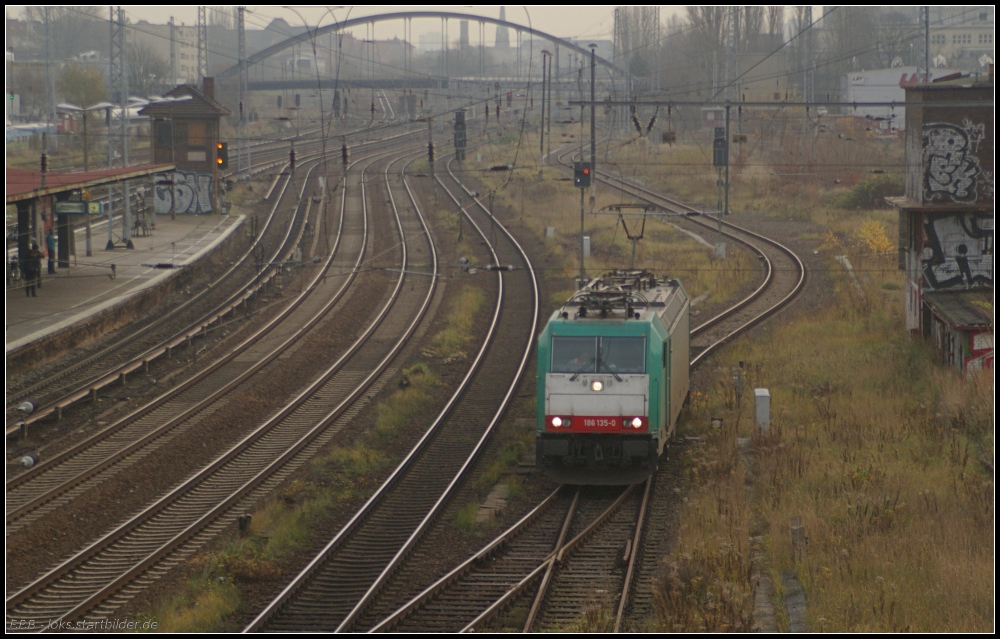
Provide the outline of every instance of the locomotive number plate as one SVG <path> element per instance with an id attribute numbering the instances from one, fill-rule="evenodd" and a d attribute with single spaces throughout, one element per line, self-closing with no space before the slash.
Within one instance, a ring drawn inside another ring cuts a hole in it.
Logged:
<path id="1" fill-rule="evenodd" d="M 574 416 L 572 426 L 575 427 L 593 429 L 617 429 L 621 427 L 621 418 L 617 417 L 578 417 Z"/>

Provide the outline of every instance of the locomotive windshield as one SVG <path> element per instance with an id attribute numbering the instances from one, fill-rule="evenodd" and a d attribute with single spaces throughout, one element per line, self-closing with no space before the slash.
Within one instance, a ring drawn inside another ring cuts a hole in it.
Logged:
<path id="1" fill-rule="evenodd" d="M 645 337 L 582 337 L 556 336 L 552 338 L 551 361 L 551 372 L 576 374 L 585 373 L 645 373 Z"/>

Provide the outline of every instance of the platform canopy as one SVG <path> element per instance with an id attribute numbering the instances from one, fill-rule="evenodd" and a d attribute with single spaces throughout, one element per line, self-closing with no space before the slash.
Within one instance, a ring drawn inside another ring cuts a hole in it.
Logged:
<path id="1" fill-rule="evenodd" d="M 177 168 L 172 164 L 149 164 L 128 167 L 69 173 L 49 172 L 45 173 L 44 188 L 42 184 L 42 173 L 36 170 L 6 167 L 6 203 L 11 204 L 44 196 L 70 191 L 87 189 L 131 179 L 136 179 L 173 171 Z"/>

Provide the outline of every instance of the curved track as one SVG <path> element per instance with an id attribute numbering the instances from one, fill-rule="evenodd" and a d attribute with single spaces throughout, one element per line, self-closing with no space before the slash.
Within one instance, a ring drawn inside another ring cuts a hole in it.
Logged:
<path id="1" fill-rule="evenodd" d="M 404 276 L 396 278 L 394 293 L 357 343 L 293 401 L 214 462 L 168 495 L 7 600 L 8 618 L 35 618 L 58 617 L 68 620 L 88 615 L 101 618 L 146 585 L 151 577 L 135 580 L 151 568 L 154 576 L 170 568 L 178 559 L 191 553 L 235 517 L 235 509 L 268 492 L 340 430 L 360 408 L 358 402 L 401 349 L 419 321 L 433 291 L 431 287 L 403 287 Z M 405 241 L 403 247 L 412 242 L 426 244 L 427 231 L 418 220 L 401 221 L 398 211 L 396 217 Z M 409 264 L 405 248 L 397 263 L 404 271 Z M 430 247 L 420 250 L 425 255 L 434 255 Z"/>
<path id="2" fill-rule="evenodd" d="M 502 415 L 527 364 L 538 316 L 537 282 L 523 251 L 508 233 L 490 248 L 492 263 L 515 264 L 516 271 L 497 271 L 495 306 L 489 334 L 461 386 L 414 449 L 379 490 L 276 599 L 251 624 L 248 629 L 274 631 L 297 630 L 351 630 L 426 531 L 485 444 Z M 483 225 L 493 222 L 481 205 L 466 215 L 486 244 L 490 243 Z M 439 181 L 440 186 L 459 204 L 449 188 Z"/>
<path id="3" fill-rule="evenodd" d="M 301 235 L 301 216 L 308 216 L 311 202 L 306 201 L 303 214 L 301 204 L 292 207 L 289 220 L 281 219 L 290 213 L 278 206 L 285 192 L 296 180 L 288 170 L 287 154 L 268 192 L 268 198 L 281 183 L 275 201 L 261 226 L 260 234 L 229 269 L 188 300 L 82 360 L 60 367 L 56 373 L 27 386 L 13 389 L 8 395 L 7 436 L 16 433 L 22 424 L 30 426 L 54 414 L 61 417 L 63 409 L 85 398 L 94 398 L 100 389 L 119 382 L 154 359 L 170 354 L 171 350 L 184 344 L 251 298 L 274 277 L 278 264 L 284 261 L 295 230 Z M 415 131 L 376 141 L 364 147 L 373 151 L 394 147 Z M 23 416 L 13 407 L 30 395 L 38 407 L 30 416 Z M 302 163 L 322 156 L 317 151 L 302 155 Z M 265 160 L 261 166 L 271 167 L 276 164 Z M 261 269 L 254 267 L 255 262 L 269 265 Z"/>
<path id="4" fill-rule="evenodd" d="M 601 516 L 589 517 L 586 533 L 563 545 L 567 532 L 575 525 L 580 512 L 591 510 L 592 494 L 584 494 L 578 506 L 564 515 L 554 494 L 516 524 L 485 546 L 482 550 L 377 623 L 373 630 L 398 632 L 434 629 L 445 632 L 491 629 L 491 618 L 506 610 L 506 628 L 513 617 L 524 631 L 567 629 L 589 610 L 603 609 L 616 611 L 607 629 L 617 631 L 648 615 L 652 607 L 652 581 L 663 547 L 673 507 L 666 490 L 676 470 L 668 460 L 661 460 L 657 473 L 626 500 L 630 506 L 606 510 Z M 692 368 L 716 348 L 788 305 L 805 285 L 805 269 L 800 259 L 785 246 L 759 235 L 727 223 L 727 235 L 759 254 L 763 267 L 761 282 L 751 294 L 692 330 L 692 342 L 701 346 L 693 351 Z M 686 213 L 694 210 L 665 196 L 626 183 L 617 188 L 629 189 L 633 196 Z M 714 226 L 701 225 L 714 232 Z"/>

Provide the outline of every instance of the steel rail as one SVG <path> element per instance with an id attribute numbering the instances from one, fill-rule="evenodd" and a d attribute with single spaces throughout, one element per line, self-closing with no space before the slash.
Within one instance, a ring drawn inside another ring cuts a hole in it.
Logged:
<path id="1" fill-rule="evenodd" d="M 77 389 L 36 409 L 31 413 L 5 429 L 8 437 L 54 413 L 60 416 L 63 409 L 122 379 L 152 361 L 165 355 L 210 326 L 245 302 L 270 281 L 276 268 L 269 266 L 251 279 L 244 289 L 235 293 L 186 328 L 135 356 L 125 363 L 117 366 L 107 373 L 99 373 L 74 384 Z M 151 323 L 84 359 L 60 370 L 58 374 L 16 392 L 8 402 L 26 397 L 57 380 L 101 359 L 134 341 L 137 336 L 150 332 L 215 290 L 219 285 L 253 258 L 256 247 L 260 244 L 273 221 L 278 205 L 276 201 L 270 212 L 261 233 L 235 263 L 206 288 Z M 400 138 L 417 135 L 422 131 L 413 131 L 365 143 L 365 147 L 376 147 L 395 143 Z M 293 177 L 285 172 L 289 164 L 285 160 L 281 173 L 277 174 L 265 200 L 270 196 L 279 179 L 284 176 L 288 177 L 282 189 L 282 195 Z M 320 152 L 303 156 L 303 163 L 322 157 Z M 280 251 L 294 224 L 289 225 L 284 241 L 280 242 L 276 254 Z M 283 261 L 273 257 L 267 260 L 268 264 Z"/>
<path id="2" fill-rule="evenodd" d="M 244 494 L 255 485 L 260 483 L 264 477 L 267 470 L 275 468 L 279 466 L 293 454 L 315 437 L 316 433 L 329 424 L 337 413 L 341 412 L 339 409 L 343 408 L 343 404 L 326 417 L 320 424 L 314 427 L 296 443 L 288 448 L 287 452 L 279 459 L 271 463 L 268 468 L 260 472 L 252 479 L 244 485 L 222 504 L 218 506 L 211 512 L 205 515 L 198 521 L 192 524 L 170 542 L 166 545 L 162 546 L 158 554 L 161 556 L 181 542 L 192 535 L 205 525 L 207 519 L 211 519 L 214 515 L 219 513 L 220 509 L 224 509 L 231 505 L 238 494 Z M 109 594 L 128 581 L 129 579 L 147 566 L 158 560 L 156 552 L 144 561 L 142 565 L 130 571 L 111 584 L 107 586 L 98 593 L 94 595 L 83 604 L 81 604 L 68 613 L 69 616 L 79 615 L 84 610 L 92 606 L 98 601 Z M 410 326 L 409 330 L 399 342 L 394 350 L 385 361 L 392 357 L 403 345 L 419 319 L 413 321 Z M 232 457 L 239 453 L 253 436 L 253 433 L 242 442 L 231 449 L 230 453 L 226 454 L 225 457 Z M 200 476 L 206 475 L 212 469 L 207 469 L 185 484 L 191 485 L 197 482 Z M 8 608 L 22 598 L 16 596 L 8 600 Z M 401 289 L 404 277 L 400 277 L 397 281 L 396 293 Z M 381 317 L 383 317 L 392 303 L 390 302 L 383 310 Z M 300 399 L 308 397 L 310 389 L 300 395 Z M 379 371 L 377 370 L 367 377 L 369 382 Z M 120 532 L 124 526 L 109 534 L 107 537 L 114 536 L 116 532 Z M 168 498 L 165 497 L 157 503 L 161 503 Z M 430 296 L 425 296 L 425 308 L 426 306 L 426 301 Z M 335 369 L 339 366 L 335 364 L 331 369 Z M 322 378 L 314 387 L 322 383 Z M 346 354 L 341 361 L 348 356 Z M 41 581 L 50 579 L 43 578 Z M 287 410 L 282 412 L 288 414 Z M 220 464 L 213 464 L 214 467 Z M 362 336 L 362 340 L 367 336 Z M 182 487 L 175 493 L 183 489 Z M 77 560 L 81 557 L 78 555 Z"/>

